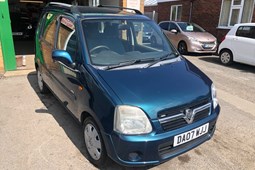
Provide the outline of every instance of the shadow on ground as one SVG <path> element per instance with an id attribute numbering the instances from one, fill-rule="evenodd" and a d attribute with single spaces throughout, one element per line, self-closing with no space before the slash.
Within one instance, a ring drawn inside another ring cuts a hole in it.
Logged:
<path id="1" fill-rule="evenodd" d="M 255 73 L 255 67 L 253 66 L 248 65 L 239 63 L 234 63 L 229 66 L 225 66 L 221 64 L 218 56 L 199 56 L 199 59 L 204 61 L 212 63 L 221 65 L 225 67 L 227 67 L 238 70 L 242 72 L 251 73 Z"/>
<path id="2" fill-rule="evenodd" d="M 46 109 L 36 109 L 35 112 L 39 114 L 51 114 L 55 120 L 56 120 L 60 127 L 62 127 L 66 134 L 72 142 L 83 155 L 86 158 L 88 158 L 85 148 L 83 140 L 82 128 L 80 124 L 70 115 L 64 108 L 60 103 L 51 93 L 47 94 L 42 94 L 39 92 L 39 88 L 37 84 L 37 78 L 35 72 L 31 72 L 27 77 L 28 80 L 31 86 L 34 90 L 37 95 L 44 105 L 45 105 Z M 109 160 L 104 168 L 100 168 L 100 169 L 105 170 L 123 170 L 140 169 L 138 170 L 149 169 L 147 168 L 131 168 L 123 167 L 117 164 L 111 160 Z"/>

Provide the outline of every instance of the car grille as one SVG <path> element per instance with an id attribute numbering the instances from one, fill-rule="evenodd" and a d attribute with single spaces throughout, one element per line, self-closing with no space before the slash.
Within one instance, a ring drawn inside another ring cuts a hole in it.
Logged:
<path id="1" fill-rule="evenodd" d="M 164 131 L 168 131 L 173 130 L 184 127 L 185 126 L 194 122 L 196 122 L 205 118 L 211 113 L 211 102 L 210 104 L 209 100 L 204 100 L 197 103 L 184 107 L 183 107 L 176 109 L 171 110 L 173 109 L 163 111 L 158 114 L 158 118 L 161 125 Z M 191 113 L 187 113 L 187 111 L 189 112 Z"/>
<path id="2" fill-rule="evenodd" d="M 211 49 L 215 47 L 215 42 L 199 42 L 202 44 L 202 48 L 205 49 Z"/>

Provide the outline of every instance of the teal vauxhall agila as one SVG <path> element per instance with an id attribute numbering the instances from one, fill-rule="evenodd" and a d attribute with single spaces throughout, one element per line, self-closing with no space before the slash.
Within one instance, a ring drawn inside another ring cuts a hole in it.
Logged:
<path id="1" fill-rule="evenodd" d="M 215 88 L 211 80 L 194 65 L 178 53 L 168 40 L 157 24 L 152 21 L 137 10 L 109 6 L 89 7 L 76 6 L 60 3 L 51 2 L 44 8 L 36 33 L 36 47 L 35 66 L 37 71 L 38 85 L 41 92 L 45 93 L 50 90 L 59 100 L 63 105 L 83 126 L 84 144 L 88 158 L 95 166 L 102 167 L 108 158 L 124 166 L 142 166 L 159 164 L 190 150 L 210 139 L 215 131 L 217 119 L 220 111 Z M 146 36 L 149 29 L 160 41 L 156 44 L 151 44 L 148 37 L 144 38 L 146 26 Z"/>

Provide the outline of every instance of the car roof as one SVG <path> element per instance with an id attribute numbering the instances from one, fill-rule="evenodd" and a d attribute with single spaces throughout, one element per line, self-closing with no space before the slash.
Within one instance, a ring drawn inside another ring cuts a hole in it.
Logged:
<path id="1" fill-rule="evenodd" d="M 255 26 L 255 23 L 242 23 L 238 24 L 235 24 L 234 27 L 245 26 Z"/>
<path id="2" fill-rule="evenodd" d="M 52 10 L 57 11 L 58 11 L 70 14 L 76 17 L 88 18 L 89 17 L 104 17 L 108 16 L 129 17 L 134 18 L 149 19 L 149 18 L 143 15 L 139 10 L 128 8 L 121 7 L 115 6 L 107 6 L 99 5 L 98 7 L 82 6 L 66 4 L 65 3 L 49 2 L 44 9 L 46 11 Z"/>
<path id="3" fill-rule="evenodd" d="M 162 21 L 158 24 L 169 22 L 176 23 L 186 23 L 195 24 L 193 22 L 189 22 L 179 21 Z"/>

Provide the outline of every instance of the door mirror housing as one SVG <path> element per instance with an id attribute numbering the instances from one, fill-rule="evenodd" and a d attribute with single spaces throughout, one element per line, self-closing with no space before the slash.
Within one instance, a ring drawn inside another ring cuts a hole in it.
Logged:
<path id="1" fill-rule="evenodd" d="M 70 55 L 67 51 L 63 50 L 53 50 L 52 55 L 52 59 L 56 61 L 58 61 L 66 65 L 73 65 L 73 61 Z"/>
<path id="2" fill-rule="evenodd" d="M 179 32 L 175 29 L 171 29 L 170 32 L 176 34 Z"/>

